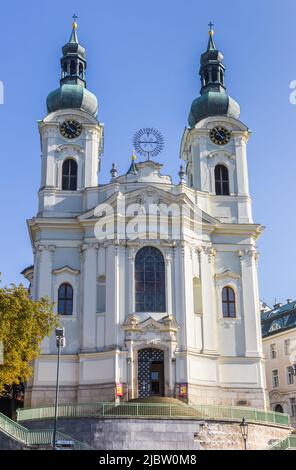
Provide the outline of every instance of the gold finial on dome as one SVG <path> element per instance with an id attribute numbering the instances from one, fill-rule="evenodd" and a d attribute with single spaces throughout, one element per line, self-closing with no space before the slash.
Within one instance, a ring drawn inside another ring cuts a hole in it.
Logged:
<path id="1" fill-rule="evenodd" d="M 209 35 L 211 38 L 214 34 L 214 32 L 213 28 L 214 24 L 210 21 L 208 25 L 209 27 Z"/>
<path id="2" fill-rule="evenodd" d="M 132 152 L 131 159 L 133 161 L 135 161 L 137 157 L 136 157 L 134 149 Z"/>
<path id="3" fill-rule="evenodd" d="M 76 21 L 78 18 L 78 16 L 74 13 L 75 14 L 71 17 L 73 18 L 72 28 L 75 30 L 77 29 L 78 25 Z"/>

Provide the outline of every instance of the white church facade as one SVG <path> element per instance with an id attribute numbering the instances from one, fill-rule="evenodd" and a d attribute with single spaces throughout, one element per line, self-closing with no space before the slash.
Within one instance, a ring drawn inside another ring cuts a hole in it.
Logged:
<path id="1" fill-rule="evenodd" d="M 41 182 L 38 213 L 28 223 L 34 257 L 34 266 L 24 272 L 31 282 L 31 295 L 35 300 L 47 295 L 52 300 L 61 325 L 65 327 L 66 345 L 62 352 L 61 363 L 60 401 L 66 403 L 114 401 L 119 384 L 123 391 L 122 400 L 155 396 L 179 397 L 192 403 L 249 406 L 263 409 L 268 407 L 261 336 L 256 241 L 262 231 L 262 226 L 254 223 L 248 184 L 247 145 L 250 131 L 239 119 L 239 106 L 225 91 L 223 56 L 216 48 L 211 29 L 206 52 L 201 57 L 201 94 L 192 104 L 187 127 L 182 137 L 180 158 L 185 162 L 179 173 L 179 184 L 173 184 L 171 177 L 162 175 L 162 165 L 150 160 L 136 162 L 134 158 L 126 174 L 118 175 L 114 165 L 111 171 L 111 181 L 104 185 L 100 180 L 100 163 L 103 145 L 103 127 L 96 117 L 98 106 L 96 97 L 85 87 L 85 50 L 78 40 L 75 22 L 69 42 L 64 46 L 61 62 L 62 75 L 59 88 L 48 95 L 47 102 L 48 115 L 39 123 L 42 155 Z M 34 374 L 26 388 L 25 406 L 31 406 L 54 403 L 57 354 L 55 339 L 53 335 L 42 342 L 42 353 L 34 363 Z"/>

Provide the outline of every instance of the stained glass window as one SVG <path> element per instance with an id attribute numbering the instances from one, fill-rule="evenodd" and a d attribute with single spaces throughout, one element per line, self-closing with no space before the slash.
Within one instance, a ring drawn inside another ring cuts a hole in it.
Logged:
<path id="1" fill-rule="evenodd" d="M 135 261 L 135 290 L 136 296 L 135 303 L 137 312 L 145 312 L 149 311 L 154 312 L 165 312 L 165 265 L 162 253 L 157 249 L 153 247 L 144 247 L 138 251 Z"/>

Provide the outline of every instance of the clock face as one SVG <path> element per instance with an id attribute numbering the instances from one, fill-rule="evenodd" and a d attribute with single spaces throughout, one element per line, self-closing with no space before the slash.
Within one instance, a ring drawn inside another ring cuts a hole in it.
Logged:
<path id="1" fill-rule="evenodd" d="M 79 137 L 82 131 L 82 125 L 78 122 L 74 120 L 65 120 L 60 126 L 60 132 L 62 136 L 68 139 L 73 139 Z"/>
<path id="2" fill-rule="evenodd" d="M 217 127 L 212 128 L 210 132 L 210 137 L 211 141 L 217 145 L 223 145 L 227 144 L 230 140 L 231 136 L 231 132 L 224 127 L 220 126 L 215 126 Z"/>
<path id="3" fill-rule="evenodd" d="M 133 139 L 134 149 L 141 155 L 148 158 L 157 156 L 162 150 L 164 145 L 163 135 L 155 128 L 143 128 L 136 132 Z"/>

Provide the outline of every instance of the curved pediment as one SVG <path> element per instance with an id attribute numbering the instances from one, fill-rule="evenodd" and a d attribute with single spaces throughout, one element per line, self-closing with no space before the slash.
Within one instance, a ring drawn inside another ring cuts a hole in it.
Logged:
<path id="1" fill-rule="evenodd" d="M 75 269 L 72 268 L 66 265 L 62 267 L 54 270 L 51 272 L 56 275 L 59 274 L 67 273 L 68 274 L 77 275 L 81 272 L 79 270 Z"/>

